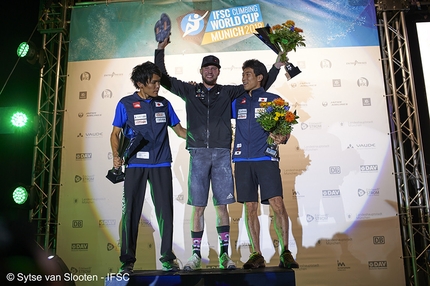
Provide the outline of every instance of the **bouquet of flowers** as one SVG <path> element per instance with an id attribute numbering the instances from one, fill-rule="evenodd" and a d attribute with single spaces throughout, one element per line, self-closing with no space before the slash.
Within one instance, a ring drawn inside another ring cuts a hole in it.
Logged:
<path id="1" fill-rule="evenodd" d="M 292 112 L 290 111 L 290 107 L 288 102 L 281 98 L 277 98 L 271 102 L 261 102 L 259 106 L 263 108 L 259 115 L 259 116 L 256 120 L 262 127 L 266 131 L 273 133 L 273 134 L 286 135 L 291 133 L 293 129 L 293 125 L 298 123 L 297 119 L 300 117 L 296 115 L 296 111 Z M 278 157 L 278 146 L 274 142 L 273 138 L 269 137 L 266 139 L 269 146 L 266 151 L 266 155 L 267 154 L 274 157 Z"/>
<path id="2" fill-rule="evenodd" d="M 295 22 L 291 20 L 288 20 L 284 23 L 275 25 L 271 27 L 268 35 L 271 43 L 278 46 L 282 52 L 284 52 L 281 56 L 281 60 L 286 61 L 286 53 L 287 53 L 293 50 L 296 51 L 296 46 L 306 46 L 304 37 L 301 33 L 304 31 L 302 29 L 295 26 Z"/>
<path id="3" fill-rule="evenodd" d="M 280 60 L 283 62 L 287 63 L 285 67 L 287 72 L 286 76 L 289 79 L 295 76 L 301 72 L 297 67 L 288 62 L 289 60 L 287 56 L 287 53 L 293 50 L 296 51 L 296 47 L 301 46 L 306 47 L 304 36 L 300 33 L 304 33 L 302 29 L 295 26 L 295 22 L 291 20 L 288 20 L 284 23 L 275 25 L 271 27 L 268 25 L 265 27 L 256 29 L 256 36 L 264 43 L 276 53 L 278 54 L 282 52 Z"/>

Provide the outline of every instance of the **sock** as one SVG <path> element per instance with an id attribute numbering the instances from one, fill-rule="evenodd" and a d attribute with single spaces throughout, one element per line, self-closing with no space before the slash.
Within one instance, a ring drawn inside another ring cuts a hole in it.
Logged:
<path id="1" fill-rule="evenodd" d="M 200 248 L 201 250 L 201 242 L 203 234 L 203 231 L 197 232 L 191 231 L 191 237 L 193 241 L 193 243 L 192 247 L 193 253 L 197 254 L 201 259 L 201 253 Z"/>
<path id="2" fill-rule="evenodd" d="M 224 253 L 228 253 L 229 241 L 229 236 L 230 226 L 228 225 L 224 226 L 218 226 L 217 229 L 219 239 L 220 247 L 220 256 Z"/>

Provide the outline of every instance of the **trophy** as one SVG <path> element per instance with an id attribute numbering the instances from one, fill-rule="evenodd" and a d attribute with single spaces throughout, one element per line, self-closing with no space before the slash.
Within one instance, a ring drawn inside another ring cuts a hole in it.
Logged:
<path id="1" fill-rule="evenodd" d="M 268 25 L 262 28 L 256 28 L 257 33 L 253 34 L 258 38 L 278 55 L 281 51 L 282 52 L 288 53 L 290 51 L 283 51 L 279 45 L 276 45 L 272 43 L 269 36 L 270 32 L 270 26 Z M 290 63 L 288 57 L 285 56 L 285 65 L 284 67 L 286 72 L 285 76 L 287 77 L 287 80 L 289 80 L 297 75 L 301 72 L 299 68 Z"/>
<path id="2" fill-rule="evenodd" d="M 145 146 L 149 141 L 146 140 L 140 132 L 136 134 L 137 133 L 133 131 L 134 136 L 131 139 L 127 137 L 121 132 L 119 151 L 119 157 L 123 159 L 125 166 L 127 163 L 129 158 L 133 156 L 136 152 Z M 114 184 L 124 181 L 125 175 L 122 171 L 122 166 L 118 168 L 113 167 L 112 169 L 107 172 L 106 178 L 110 180 Z"/>
<path id="3" fill-rule="evenodd" d="M 154 30 L 156 41 L 160 43 L 170 36 L 171 32 L 171 21 L 168 15 L 164 13 L 162 13 L 159 20 L 155 23 Z"/>
<path id="4" fill-rule="evenodd" d="M 122 170 L 122 166 L 117 168 L 114 167 L 107 172 L 106 178 L 110 180 L 111 182 L 115 184 L 124 181 L 125 175 Z M 125 160 L 124 158 L 125 152 L 130 142 L 130 138 L 129 140 L 121 131 L 119 146 L 118 155 L 121 159 Z"/>

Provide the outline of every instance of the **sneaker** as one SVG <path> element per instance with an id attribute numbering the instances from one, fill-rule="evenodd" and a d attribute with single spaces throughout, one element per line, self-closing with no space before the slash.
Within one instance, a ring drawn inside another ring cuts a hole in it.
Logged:
<path id="1" fill-rule="evenodd" d="M 265 262 L 264 257 L 260 254 L 256 252 L 255 252 L 251 254 L 249 259 L 243 266 L 244 269 L 254 269 L 261 268 L 265 267 Z"/>
<path id="2" fill-rule="evenodd" d="M 226 252 L 224 253 L 223 253 L 219 259 L 219 263 L 220 269 L 227 269 L 231 270 L 236 269 L 236 265 L 235 264 L 230 258 Z"/>
<path id="3" fill-rule="evenodd" d="M 289 268 L 287 269 L 295 268 L 299 268 L 299 264 L 295 261 L 290 251 L 289 250 L 285 250 L 281 255 L 280 258 L 280 262 L 279 267 L 284 268 Z"/>
<path id="4" fill-rule="evenodd" d="M 128 263 L 123 263 L 119 271 L 119 273 L 123 275 L 126 274 L 132 274 L 133 272 L 134 263 L 132 262 L 126 262 Z"/>
<path id="5" fill-rule="evenodd" d="M 177 259 L 173 259 L 168 261 L 162 262 L 162 270 L 165 271 L 179 271 L 180 269 L 178 264 L 176 260 Z"/>
<path id="6" fill-rule="evenodd" d="M 188 260 L 187 262 L 183 268 L 184 271 L 191 271 L 201 269 L 201 259 L 195 252 Z"/>

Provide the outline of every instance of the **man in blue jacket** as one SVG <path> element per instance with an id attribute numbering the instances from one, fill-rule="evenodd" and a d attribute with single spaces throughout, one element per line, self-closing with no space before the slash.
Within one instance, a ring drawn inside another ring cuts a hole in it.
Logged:
<path id="1" fill-rule="evenodd" d="M 248 261 L 242 266 L 246 269 L 252 269 L 265 267 L 265 261 L 260 248 L 260 226 L 258 218 L 258 191 L 260 187 L 260 199 L 262 204 L 269 204 L 274 212 L 274 226 L 280 242 L 281 249 L 280 262 L 279 266 L 283 268 L 298 268 L 299 266 L 288 249 L 288 240 L 289 224 L 288 215 L 283 200 L 283 194 L 282 183 L 279 166 L 279 159 L 264 154 L 268 146 L 267 139 L 270 135 L 277 144 L 286 143 L 288 136 L 270 134 L 264 130 L 256 120 L 261 109 L 260 102 L 270 102 L 280 96 L 266 92 L 262 86 L 267 79 L 267 71 L 265 66 L 257 60 L 248 60 L 243 63 L 242 83 L 247 92 L 233 102 L 232 107 L 233 116 L 236 120 L 236 130 L 232 157 L 235 164 L 235 180 L 237 196 L 237 201 L 245 204 L 245 222 L 253 251 Z"/>
<path id="2" fill-rule="evenodd" d="M 151 194 L 159 227 L 161 238 L 160 260 L 164 271 L 178 271 L 179 267 L 172 249 L 173 235 L 173 190 L 171 166 L 172 158 L 167 128 L 171 127 L 179 137 L 186 138 L 186 130 L 182 126 L 169 101 L 158 94 L 160 88 L 161 72 L 156 65 L 148 61 L 135 67 L 132 72 L 131 80 L 138 91 L 121 99 L 117 105 L 110 139 L 113 156 L 113 164 L 115 168 L 120 168 L 124 162 L 119 153 L 121 133 L 128 137 L 137 147 L 134 152 L 130 149 L 127 155 L 123 197 L 121 248 L 120 260 L 122 264 L 120 274 L 131 274 L 136 260 L 136 253 L 138 228 L 145 196 L 147 182 L 150 181 Z"/>
<path id="3" fill-rule="evenodd" d="M 207 205 L 210 185 L 213 193 L 213 202 L 217 215 L 217 230 L 220 244 L 219 265 L 221 269 L 235 269 L 236 265 L 230 258 L 228 254 L 230 226 L 230 220 L 227 205 L 235 202 L 233 178 L 231 164 L 231 145 L 232 139 L 231 118 L 231 102 L 245 92 L 243 85 L 218 85 L 217 81 L 221 67 L 219 59 L 213 55 L 205 56 L 202 61 L 200 71 L 202 78 L 202 83 L 196 84 L 188 83 L 169 76 L 166 70 L 164 60 L 164 50 L 169 42 L 169 37 L 159 44 L 155 52 L 155 63 L 161 70 L 163 74 L 161 84 L 169 91 L 179 96 L 186 102 L 187 124 L 187 148 L 190 154 L 190 158 L 188 194 L 188 204 L 193 207 L 191 222 L 191 235 L 193 243 L 193 254 L 182 269 L 191 271 L 201 268 L 201 254 L 200 250 L 204 227 L 204 212 Z M 267 89 L 275 81 L 280 69 L 285 63 L 276 62 L 271 70 L 267 85 Z"/>

